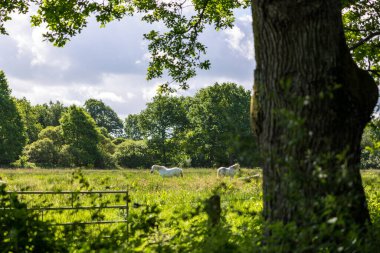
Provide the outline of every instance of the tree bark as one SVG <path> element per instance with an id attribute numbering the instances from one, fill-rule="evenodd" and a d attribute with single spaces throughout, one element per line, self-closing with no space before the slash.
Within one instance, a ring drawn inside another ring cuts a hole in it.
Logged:
<path id="1" fill-rule="evenodd" d="M 334 216 L 343 215 L 348 223 L 362 225 L 370 220 L 359 169 L 360 161 L 360 142 L 363 129 L 369 120 L 378 98 L 377 86 L 368 73 L 358 68 L 352 59 L 345 40 L 342 23 L 340 1 L 324 0 L 253 0 L 252 4 L 256 67 L 254 81 L 254 92 L 251 103 L 251 115 L 254 131 L 257 135 L 264 159 L 263 176 L 264 216 L 267 221 L 294 222 L 299 225 L 306 225 L 319 219 L 320 221 Z M 328 209 L 328 215 L 322 214 Z"/>

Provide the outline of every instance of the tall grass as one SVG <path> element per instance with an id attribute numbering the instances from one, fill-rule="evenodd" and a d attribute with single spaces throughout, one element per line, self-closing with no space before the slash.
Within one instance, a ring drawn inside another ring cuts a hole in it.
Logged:
<path id="1" fill-rule="evenodd" d="M 76 251 L 84 247 L 90 249 L 113 247 L 121 252 L 132 252 L 134 246 L 143 251 L 149 249 L 155 251 L 160 248 L 162 252 L 220 252 L 245 252 L 252 249 L 261 244 L 262 240 L 257 235 L 261 234 L 263 225 L 261 216 L 262 206 L 262 183 L 261 178 L 249 180 L 240 179 L 249 175 L 262 174 L 259 169 L 243 169 L 241 173 L 234 178 L 217 178 L 215 169 L 201 169 L 193 168 L 184 170 L 184 178 L 162 178 L 156 173 L 151 174 L 148 170 L 84 170 L 80 172 L 70 169 L 34 169 L 30 170 L 22 169 L 0 169 L 0 176 L 8 183 L 7 191 L 66 191 L 89 190 L 129 190 L 129 218 L 123 210 L 112 210 L 45 212 L 44 219 L 54 223 L 87 221 L 92 220 L 118 220 L 127 218 L 130 222 L 128 230 L 124 225 L 90 225 L 71 233 L 71 238 L 67 242 L 69 251 Z M 372 221 L 375 227 L 379 228 L 380 220 L 380 171 L 368 170 L 362 172 L 363 182 L 366 193 Z M 222 219 L 221 227 L 214 231 L 212 236 L 205 229 L 207 225 L 207 216 L 202 210 L 203 201 L 215 193 L 221 195 Z M 80 195 L 75 199 L 75 205 L 100 205 L 105 203 L 109 205 L 117 204 L 122 205 L 126 203 L 125 196 L 121 194 L 111 195 L 100 194 L 94 196 Z M 56 195 L 38 196 L 22 196 L 22 200 L 30 206 L 71 206 L 70 196 Z M 59 228 L 57 238 L 66 236 L 69 230 L 65 228 Z M 116 240 L 117 236 L 125 239 L 125 231 L 132 233 L 134 237 L 128 235 L 128 243 Z M 194 245 L 204 245 L 199 249 L 194 251 Z M 112 238 L 112 243 L 107 243 L 105 238 Z M 88 235 L 84 240 L 81 233 Z M 264 251 L 265 247 L 256 251 Z"/>

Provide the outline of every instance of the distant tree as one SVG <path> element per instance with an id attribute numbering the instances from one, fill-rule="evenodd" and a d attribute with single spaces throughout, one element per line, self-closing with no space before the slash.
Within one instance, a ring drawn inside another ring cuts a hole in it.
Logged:
<path id="1" fill-rule="evenodd" d="M 83 166 L 94 166 L 98 168 L 114 168 L 116 165 L 113 155 L 115 151 L 115 145 L 111 140 L 106 129 L 97 127 L 94 121 L 91 117 L 84 109 L 73 106 L 62 116 L 62 125 L 56 126 L 49 126 L 42 130 L 38 135 L 38 139 L 24 148 L 24 153 L 28 161 L 40 166 L 60 166 L 64 167 Z"/>
<path id="2" fill-rule="evenodd" d="M 29 162 L 35 163 L 38 166 L 58 166 L 67 167 L 74 166 L 74 159 L 73 155 L 66 151 L 70 150 L 64 147 L 65 142 L 64 141 L 63 132 L 61 126 L 49 126 L 44 129 L 38 134 L 38 139 L 34 142 L 26 146 L 23 153 L 25 154 Z"/>
<path id="3" fill-rule="evenodd" d="M 22 118 L 23 123 L 26 129 L 26 133 L 27 143 L 31 143 L 37 140 L 39 132 L 41 131 L 43 127 L 39 121 L 38 120 L 38 115 L 37 111 L 35 107 L 31 105 L 30 101 L 28 101 L 25 97 L 21 99 L 15 99 L 16 104 L 19 112 Z"/>
<path id="4" fill-rule="evenodd" d="M 75 165 L 78 166 L 90 166 L 88 165 L 96 166 L 98 161 L 100 160 L 100 154 L 98 149 L 98 145 L 100 140 L 100 133 L 96 126 L 96 124 L 92 117 L 83 109 L 79 107 L 75 106 L 70 106 L 67 111 L 63 115 L 60 121 L 62 127 L 63 135 L 65 143 L 69 145 L 69 149 L 71 153 L 75 159 Z"/>
<path id="5" fill-rule="evenodd" d="M 112 108 L 104 104 L 103 100 L 89 99 L 85 102 L 84 106 L 86 110 L 91 116 L 99 127 L 103 127 L 107 129 L 108 133 L 115 137 L 120 137 L 123 133 L 123 124 L 119 117 L 118 116 L 115 111 L 112 110 Z"/>
<path id="6" fill-rule="evenodd" d="M 135 140 L 139 140 L 143 139 L 143 134 L 142 134 L 140 125 L 139 121 L 140 115 L 138 114 L 131 114 L 126 117 L 124 125 L 124 130 L 125 138 Z"/>
<path id="7" fill-rule="evenodd" d="M 179 138 L 188 126 L 188 122 L 182 96 L 178 97 L 160 94 L 154 97 L 152 102 L 147 103 L 147 108 L 143 111 L 141 113 L 139 118 L 141 130 L 144 136 L 148 141 L 148 146 L 155 151 L 155 153 L 159 161 L 164 164 L 175 162 L 175 157 L 182 152 L 180 144 L 181 138 Z"/>
<path id="8" fill-rule="evenodd" d="M 52 126 L 51 122 L 50 117 L 49 109 L 47 104 L 44 104 L 42 105 L 39 104 L 34 106 L 36 113 L 38 122 L 42 125 L 43 128 L 45 128 L 48 126 Z"/>
<path id="9" fill-rule="evenodd" d="M 115 152 L 116 148 L 116 146 L 113 141 L 111 137 L 108 134 L 107 130 L 104 128 L 100 128 L 100 133 L 99 138 L 98 149 L 100 153 L 99 159 L 97 161 L 97 167 L 102 168 L 113 168 L 117 165 L 113 156 Z"/>
<path id="10" fill-rule="evenodd" d="M 48 104 L 36 105 L 35 108 L 39 123 L 45 128 L 48 126 L 57 126 L 61 123 L 59 121 L 62 115 L 66 110 L 66 107 L 59 101 L 54 102 L 50 101 Z"/>
<path id="11" fill-rule="evenodd" d="M 62 115 L 66 110 L 67 108 L 59 101 L 54 102 L 50 101 L 48 105 L 49 110 L 50 114 L 50 125 L 53 126 L 58 126 L 60 123 L 60 121 L 59 121 Z"/>
<path id="12" fill-rule="evenodd" d="M 246 165 L 253 165 L 252 163 L 258 157 L 254 155 L 257 149 L 250 128 L 249 116 L 250 100 L 250 92 L 242 87 L 232 83 L 226 83 L 220 84 L 216 83 L 215 85 L 199 90 L 192 100 L 188 115 L 191 125 L 191 127 L 187 135 L 188 140 L 187 151 L 193 159 L 192 163 L 196 166 L 204 166 L 227 165 L 232 163 L 238 161 Z"/>
<path id="13" fill-rule="evenodd" d="M 150 150 L 145 140 L 126 140 L 118 145 L 117 144 L 116 151 L 114 156 L 119 166 L 131 168 L 146 167 L 150 167 L 153 162 L 153 158 Z"/>
<path id="14" fill-rule="evenodd" d="M 64 167 L 73 167 L 78 166 L 77 163 L 77 157 L 74 156 L 73 148 L 69 145 L 68 144 L 64 144 L 61 148 L 59 152 L 59 158 L 57 164 L 58 165 Z"/>
<path id="15" fill-rule="evenodd" d="M 26 141 L 25 130 L 20 114 L 18 111 L 15 103 L 11 96 L 11 91 L 8 87 L 8 84 L 4 72 L 0 70 L 0 164 L 7 165 L 16 160 L 21 153 Z"/>
<path id="16" fill-rule="evenodd" d="M 380 118 L 374 118 L 369 122 L 364 130 L 361 143 L 361 167 L 367 169 L 380 169 Z"/>
<path id="17" fill-rule="evenodd" d="M 49 126 L 44 129 L 38 134 L 38 139 L 42 139 L 47 138 L 53 141 L 54 145 L 60 147 L 64 144 L 64 140 L 62 128 L 61 126 Z"/>
<path id="18" fill-rule="evenodd" d="M 24 152 L 28 159 L 28 161 L 32 162 L 40 166 L 54 166 L 58 164 L 59 157 L 58 146 L 56 146 L 52 140 L 48 138 L 44 138 L 36 141 L 30 144 L 25 147 Z"/>

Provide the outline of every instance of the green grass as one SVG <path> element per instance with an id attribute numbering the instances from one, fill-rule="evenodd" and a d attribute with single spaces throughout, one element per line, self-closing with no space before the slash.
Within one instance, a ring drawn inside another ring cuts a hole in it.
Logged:
<path id="1" fill-rule="evenodd" d="M 135 203 L 141 205 L 158 205 L 163 211 L 161 216 L 166 217 L 176 209 L 184 209 L 205 199 L 211 195 L 213 191 L 217 189 L 223 182 L 225 187 L 219 191 L 222 193 L 222 206 L 226 208 L 231 202 L 243 202 L 249 200 L 254 200 L 257 213 L 261 210 L 261 181 L 246 182 L 242 180 L 216 177 L 216 171 L 212 169 L 185 169 L 183 178 L 178 177 L 172 178 L 161 178 L 156 171 L 153 175 L 147 170 L 82 170 L 84 177 L 88 182 L 90 190 L 128 190 L 131 201 L 130 206 Z M 73 178 L 74 169 L 2 169 L 0 174 L 7 183 L 7 191 L 75 191 L 81 189 L 81 184 L 78 179 Z M 20 198 L 27 203 L 29 207 L 46 206 L 71 206 L 71 195 L 21 195 Z M 53 219 L 57 222 L 85 221 L 90 219 L 91 211 L 80 211 L 76 212 L 68 211 L 61 212 L 50 211 L 44 213 L 44 219 Z M 82 206 L 91 205 L 90 201 L 95 201 L 95 205 L 109 200 L 110 204 L 121 205 L 125 204 L 122 194 L 110 195 L 103 194 L 100 198 L 97 194 L 91 197 L 82 194 L 74 203 Z M 103 211 L 106 220 L 119 220 L 123 218 L 119 210 L 108 209 Z M 242 170 L 242 175 L 259 174 L 260 170 Z M 82 190 L 88 190 L 87 188 L 82 186 Z"/>
<path id="2" fill-rule="evenodd" d="M 248 182 L 235 178 L 217 178 L 215 169 L 184 169 L 184 178 L 161 178 L 156 171 L 153 175 L 147 170 L 83 170 L 81 175 L 71 169 L 0 169 L 0 175 L 8 184 L 7 191 L 65 191 L 92 190 L 128 190 L 130 199 L 130 219 L 137 224 L 145 226 L 155 219 L 160 223 L 159 233 L 154 233 L 153 237 L 141 237 L 142 234 L 130 239 L 131 244 L 147 249 L 153 245 L 160 247 L 170 238 L 175 241 L 166 242 L 177 252 L 191 248 L 195 241 L 205 237 L 207 231 L 199 232 L 207 223 L 207 215 L 199 209 L 203 202 L 215 192 L 220 193 L 223 221 L 223 230 L 219 233 L 230 233 L 228 241 L 220 247 L 224 247 L 232 241 L 234 245 L 243 245 L 239 251 L 244 253 L 244 247 L 251 249 L 255 243 L 260 243 L 257 235 L 261 233 L 262 222 L 260 214 L 262 210 L 262 183 L 261 178 Z M 44 212 L 44 220 L 58 223 L 79 221 L 102 220 L 116 220 L 125 219 L 125 213 L 120 210 L 105 209 L 100 211 L 66 211 L 60 212 L 54 211 Z M 380 171 L 375 170 L 362 171 L 363 183 L 372 220 L 377 228 L 380 223 Z M 72 205 L 70 196 L 57 195 L 40 196 L 21 196 L 28 206 L 68 206 Z M 122 194 L 110 195 L 95 196 L 81 195 L 74 201 L 74 205 L 98 205 L 105 202 L 109 205 L 125 205 L 125 198 Z M 107 229 L 118 229 L 121 225 L 90 225 L 84 230 L 89 234 L 95 234 L 94 238 L 100 239 L 96 235 Z M 246 176 L 261 173 L 258 169 L 249 170 L 244 168 L 239 176 Z M 150 213 L 147 207 L 156 207 L 161 211 Z M 249 235 L 255 234 L 257 241 L 244 239 Z M 70 251 L 75 251 L 82 246 L 70 245 Z M 210 241 L 208 245 L 217 246 L 217 242 Z M 223 234 L 217 235 L 213 238 L 224 238 Z M 146 238 L 144 243 L 135 238 Z M 200 232 L 203 236 L 196 236 Z M 178 242 L 176 238 L 183 238 Z M 137 203 L 139 207 L 134 209 Z"/>
<path id="3" fill-rule="evenodd" d="M 232 202 L 250 200 L 254 205 L 257 212 L 261 210 L 262 187 L 261 180 L 248 182 L 234 178 L 217 178 L 215 169 L 199 169 L 193 168 L 184 170 L 184 178 L 161 178 L 156 172 L 152 174 L 147 170 L 133 170 L 129 169 L 117 170 L 83 170 L 83 175 L 88 182 L 91 190 L 129 190 L 130 194 L 131 204 L 136 203 L 144 205 L 158 204 L 163 209 L 170 209 L 199 201 L 208 197 L 223 181 L 225 185 L 221 192 L 223 207 Z M 0 169 L 0 175 L 8 184 L 7 191 L 72 191 L 79 190 L 81 186 L 78 179 L 73 179 L 73 169 Z M 380 170 L 366 170 L 362 171 L 363 183 L 367 196 L 369 207 L 373 219 L 379 219 L 380 211 Z M 35 196 L 22 197 L 32 205 L 36 206 L 43 203 L 55 206 L 64 206 L 70 204 L 69 196 L 54 195 L 54 198 L 47 196 L 39 197 Z M 121 204 L 125 203 L 122 197 L 118 196 L 119 200 L 115 201 L 115 195 L 102 196 L 103 200 L 108 200 L 115 204 Z M 251 175 L 261 173 L 258 169 L 251 170 L 243 169 L 241 176 Z M 81 196 L 84 205 L 88 204 L 85 196 Z"/>

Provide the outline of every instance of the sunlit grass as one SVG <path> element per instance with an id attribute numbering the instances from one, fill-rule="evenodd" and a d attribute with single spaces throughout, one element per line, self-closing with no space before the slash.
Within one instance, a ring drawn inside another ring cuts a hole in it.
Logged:
<path id="1" fill-rule="evenodd" d="M 186 210 L 217 192 L 221 195 L 222 209 L 228 218 L 233 220 L 235 213 L 226 211 L 240 209 L 251 212 L 260 213 L 262 209 L 262 183 L 261 178 L 247 182 L 236 177 L 232 179 L 228 178 L 217 178 L 215 169 L 202 169 L 193 168 L 184 170 L 184 178 L 161 178 L 156 172 L 152 174 L 147 170 L 133 170 L 129 169 L 117 170 L 83 170 L 83 175 L 89 183 L 89 189 L 81 190 L 129 190 L 130 212 L 138 212 L 138 208 L 132 207 L 157 204 L 162 211 L 161 216 L 166 219 L 176 210 Z M 0 175 L 8 184 L 7 191 L 73 191 L 81 189 L 81 185 L 78 180 L 74 180 L 72 175 L 75 170 L 69 169 L 1 169 Z M 380 172 L 376 170 L 362 171 L 364 186 L 372 219 L 380 221 Z M 71 195 L 35 195 L 33 196 L 20 196 L 23 200 L 27 202 L 29 207 L 44 206 L 71 206 Z M 44 212 L 44 219 L 60 223 L 78 221 L 89 221 L 94 211 L 81 211 L 52 211 Z M 83 206 L 96 205 L 106 202 L 110 205 L 126 205 L 124 194 L 110 195 L 105 194 L 93 196 L 80 195 L 74 204 Z M 120 220 L 125 218 L 121 210 L 106 209 L 101 212 L 106 220 Z M 253 170 L 243 169 L 240 176 L 254 175 L 262 172 L 257 169 Z"/>
<path id="2" fill-rule="evenodd" d="M 85 226 L 79 230 L 72 226 L 56 227 L 55 240 L 62 238 L 66 242 L 70 252 L 82 247 L 83 240 L 97 244 L 98 241 L 112 239 L 115 232 L 119 234 L 126 231 L 126 228 L 132 228 L 134 224 L 145 224 L 144 220 L 157 216 L 160 222 L 154 233 L 148 235 L 143 243 L 170 244 L 173 249 L 180 246 L 191 249 L 191 242 L 188 246 L 179 239 L 193 238 L 197 240 L 205 239 L 208 218 L 204 208 L 205 200 L 217 192 L 221 197 L 221 235 L 214 238 L 220 240 L 227 232 L 235 245 L 242 245 L 242 249 L 252 249 L 260 240 L 264 223 L 261 214 L 263 206 L 262 195 L 262 176 L 246 180 L 248 176 L 262 174 L 260 169 L 243 169 L 241 173 L 234 178 L 217 178 L 215 169 L 207 169 L 191 168 L 184 170 L 184 177 L 170 178 L 161 178 L 156 172 L 152 174 L 147 170 L 134 170 L 130 169 L 112 170 L 83 170 L 80 175 L 77 170 L 69 169 L 0 169 L 0 176 L 8 183 L 7 191 L 87 191 L 128 190 L 130 201 L 128 218 L 124 209 L 106 209 L 58 211 L 36 211 L 43 220 L 52 223 L 65 223 L 97 221 L 101 220 L 110 221 L 129 219 L 129 224 L 94 224 Z M 125 194 L 109 194 L 79 195 L 75 198 L 70 195 L 18 195 L 30 207 L 97 206 L 104 204 L 109 205 L 127 205 Z M 380 223 L 380 171 L 374 170 L 362 171 L 363 184 L 367 197 L 368 205 L 374 227 L 378 227 Z M 141 237 L 142 229 L 135 233 L 122 238 L 128 238 L 128 243 Z M 160 212 L 144 213 L 147 209 L 157 206 Z M 117 245 L 123 246 L 124 241 L 120 241 Z M 209 245 L 214 245 L 212 240 Z M 173 243 L 172 240 L 180 240 Z M 377 239 L 376 230 L 374 234 Z M 199 236 L 194 235 L 199 232 Z M 244 250 L 239 252 L 248 252 Z"/>
<path id="3" fill-rule="evenodd" d="M 83 170 L 84 177 L 89 183 L 89 189 L 82 188 L 78 180 L 73 179 L 73 169 L 36 169 L 28 170 L 24 169 L 6 170 L 0 170 L 0 174 L 8 184 L 7 191 L 64 191 L 87 190 L 129 190 L 130 212 L 139 212 L 132 206 L 157 205 L 162 209 L 162 217 L 169 217 L 175 209 L 185 210 L 193 205 L 202 201 L 218 190 L 222 198 L 222 206 L 225 210 L 231 203 L 235 205 L 239 202 L 254 200 L 258 213 L 261 207 L 261 181 L 255 181 L 247 183 L 236 178 L 217 178 L 215 169 L 184 169 L 184 178 L 162 178 L 156 173 L 151 174 L 148 170 Z M 72 205 L 72 196 L 68 195 L 20 195 L 21 199 L 27 203 L 29 207 L 59 207 Z M 79 210 L 81 211 L 44 211 L 44 219 L 59 223 L 90 220 L 94 211 Z M 124 196 L 103 194 L 100 196 L 96 194 L 92 196 L 86 195 L 79 195 L 74 204 L 82 206 L 98 205 L 107 201 L 111 205 L 126 205 Z M 123 212 L 117 209 L 107 209 L 100 212 L 108 220 L 120 220 L 125 218 Z M 257 170 L 247 170 L 242 170 L 242 175 L 249 175 L 255 173 L 261 173 Z M 223 187 L 219 188 L 222 183 Z"/>

